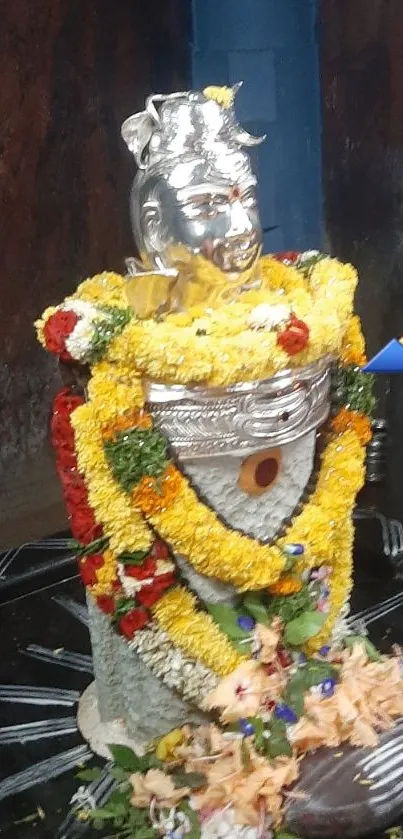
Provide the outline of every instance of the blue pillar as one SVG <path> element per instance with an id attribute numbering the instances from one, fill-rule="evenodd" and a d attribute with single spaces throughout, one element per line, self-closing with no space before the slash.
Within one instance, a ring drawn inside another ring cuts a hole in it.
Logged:
<path id="1" fill-rule="evenodd" d="M 323 203 L 321 172 L 321 131 L 318 56 L 315 27 L 316 19 L 316 0 L 193 0 L 192 86 L 200 89 L 209 84 L 231 84 L 242 79 L 244 86 L 237 95 L 236 110 L 241 124 L 253 134 L 267 134 L 267 141 L 252 153 L 254 166 L 259 180 L 259 197 L 264 236 L 264 251 L 309 249 L 323 246 Z"/>

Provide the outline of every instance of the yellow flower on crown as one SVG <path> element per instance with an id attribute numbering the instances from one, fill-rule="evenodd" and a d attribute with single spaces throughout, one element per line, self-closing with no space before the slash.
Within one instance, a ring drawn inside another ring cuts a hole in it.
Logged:
<path id="1" fill-rule="evenodd" d="M 213 100 L 226 109 L 230 108 L 233 104 L 236 91 L 233 88 L 225 86 L 207 86 L 203 91 L 203 95 L 208 99 Z"/>

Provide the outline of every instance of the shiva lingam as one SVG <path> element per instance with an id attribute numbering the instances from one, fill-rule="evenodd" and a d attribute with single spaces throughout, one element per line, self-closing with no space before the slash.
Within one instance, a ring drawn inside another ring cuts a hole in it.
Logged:
<path id="1" fill-rule="evenodd" d="M 227 108 L 197 92 L 148 97 L 145 111 L 126 119 L 121 132 L 139 167 L 131 193 L 131 214 L 134 234 L 142 262 L 133 264 L 127 286 L 128 297 L 138 316 L 185 309 L 198 302 L 207 307 L 237 297 L 249 284 L 259 284 L 258 266 L 261 249 L 261 229 L 255 191 L 256 183 L 245 148 L 262 142 L 241 129 L 235 118 L 233 101 L 238 85 L 230 92 Z M 149 380 L 146 384 L 148 409 L 168 440 L 181 467 L 199 493 L 230 527 L 237 528 L 265 544 L 279 536 L 308 493 L 315 460 L 317 431 L 328 415 L 330 404 L 330 358 L 324 358 L 306 367 L 285 371 L 265 381 L 247 382 L 226 388 L 171 386 Z M 103 724 L 123 719 L 128 736 L 140 746 L 184 723 L 207 719 L 172 690 L 169 672 L 176 662 L 166 664 L 162 651 L 160 667 L 150 671 L 125 641 L 118 637 L 90 597 L 89 610 L 99 714 Z M 197 573 L 182 555 L 175 560 L 191 589 L 207 603 L 232 603 L 237 593 L 234 587 Z M 81 726 L 98 750 L 101 727 L 96 724 L 90 734 L 82 702 Z M 199 670 L 204 679 L 203 693 L 212 688 L 212 676 Z M 188 699 L 193 699 L 191 677 L 188 686 Z"/>
<path id="2" fill-rule="evenodd" d="M 185 313 L 195 305 L 205 310 L 239 299 L 245 289 L 260 287 L 261 229 L 255 191 L 256 183 L 245 148 L 263 141 L 240 129 L 232 106 L 238 85 L 220 101 L 206 91 L 150 96 L 143 112 L 127 118 L 121 132 L 139 167 L 131 195 L 132 227 L 142 262 L 130 261 L 127 296 L 138 318 L 160 318 L 167 313 Z M 286 370 L 263 381 L 247 381 L 226 387 L 169 384 L 151 379 L 144 381 L 147 408 L 170 445 L 179 466 L 197 493 L 227 526 L 256 540 L 257 545 L 268 544 L 280 537 L 296 512 L 301 509 L 310 493 L 321 429 L 330 409 L 330 357 L 326 355 L 314 363 Z M 210 720 L 200 702 L 216 687 L 216 676 L 203 665 L 174 650 L 163 630 L 150 627 L 146 640 L 128 642 L 118 635 L 90 596 L 88 600 L 96 689 L 90 687 L 80 702 L 79 727 L 96 752 L 106 754 L 105 743 L 127 742 L 139 750 L 168 732 L 189 723 L 202 724 Z M 366 832 L 369 818 L 377 829 L 386 825 L 403 807 L 403 786 L 390 788 L 396 773 L 395 757 L 402 741 L 401 727 L 382 736 L 380 747 L 371 750 L 355 749 L 337 757 L 332 749 L 320 749 L 302 768 L 298 789 L 303 794 L 288 808 L 287 828 L 307 836 L 355 836 Z M 185 555 L 177 553 L 174 560 L 186 585 L 206 604 L 233 604 L 238 593 L 234 587 L 194 570 Z M 349 798 L 342 793 L 358 773 L 367 771 L 377 784 L 360 785 L 359 796 Z"/>

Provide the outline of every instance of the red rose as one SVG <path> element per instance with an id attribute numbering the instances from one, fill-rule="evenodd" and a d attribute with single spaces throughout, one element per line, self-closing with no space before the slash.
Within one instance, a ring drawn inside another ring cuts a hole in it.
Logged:
<path id="1" fill-rule="evenodd" d="M 273 254 L 273 258 L 280 262 L 284 262 L 294 264 L 298 259 L 301 253 L 292 251 L 286 252 L 280 252 Z"/>
<path id="2" fill-rule="evenodd" d="M 297 354 L 305 348 L 309 339 L 309 328 L 306 323 L 292 316 L 285 329 L 279 332 L 277 336 L 277 344 L 290 356 Z"/>
<path id="3" fill-rule="evenodd" d="M 65 341 L 72 331 L 79 320 L 78 316 L 73 311 L 59 310 L 48 318 L 44 327 L 44 336 L 46 343 L 47 349 L 54 353 L 58 354 L 60 358 L 67 361 L 72 359 L 70 354 L 66 348 Z"/>
<path id="4" fill-rule="evenodd" d="M 119 628 L 122 634 L 126 636 L 129 639 L 133 638 L 136 631 L 144 627 L 148 622 L 150 617 L 148 612 L 144 609 L 138 608 L 133 608 L 122 617 L 119 622 Z"/>
<path id="5" fill-rule="evenodd" d="M 165 559 L 169 557 L 169 550 L 167 545 L 164 541 L 160 540 L 156 540 L 153 544 L 151 550 L 150 555 L 156 559 Z"/>
<path id="6" fill-rule="evenodd" d="M 125 565 L 125 575 L 140 580 L 142 580 L 153 576 L 156 570 L 156 561 L 150 556 L 148 556 L 141 565 Z"/>
<path id="7" fill-rule="evenodd" d="M 155 578 L 152 584 L 146 585 L 139 591 L 136 594 L 136 598 L 140 604 L 148 608 L 155 604 L 161 597 L 165 590 L 174 584 L 175 580 L 175 575 L 174 572 L 162 575 Z"/>
<path id="8" fill-rule="evenodd" d="M 114 596 L 102 595 L 96 598 L 97 606 L 106 614 L 114 614 L 115 605 Z"/>
<path id="9" fill-rule="evenodd" d="M 97 554 L 81 559 L 79 562 L 79 569 L 81 577 L 85 586 L 90 586 L 95 585 L 97 581 L 96 570 L 104 565 L 103 555 Z"/>

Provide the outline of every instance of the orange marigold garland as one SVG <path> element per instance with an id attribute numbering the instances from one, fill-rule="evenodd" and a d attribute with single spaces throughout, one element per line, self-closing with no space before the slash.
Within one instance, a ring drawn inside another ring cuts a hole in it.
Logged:
<path id="1" fill-rule="evenodd" d="M 367 445 L 370 441 L 372 437 L 372 433 L 371 422 L 367 415 L 364 414 L 357 411 L 349 410 L 346 408 L 342 408 L 332 420 L 331 425 L 333 430 L 337 433 L 341 433 L 348 430 L 354 431 L 363 446 Z"/>

